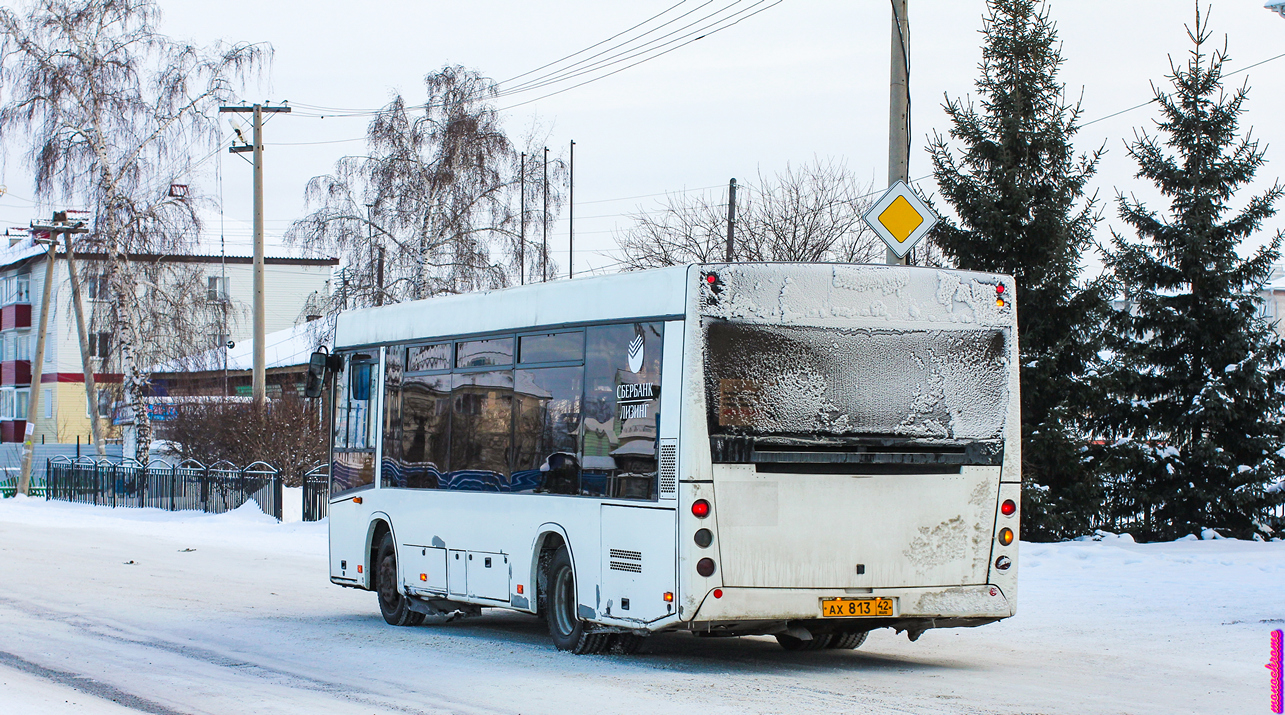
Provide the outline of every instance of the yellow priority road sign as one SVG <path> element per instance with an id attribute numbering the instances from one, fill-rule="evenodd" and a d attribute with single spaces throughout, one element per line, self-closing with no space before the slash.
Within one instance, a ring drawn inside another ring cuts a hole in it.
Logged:
<path id="1" fill-rule="evenodd" d="M 898 258 L 903 258 L 933 227 L 939 218 L 916 193 L 902 181 L 897 181 L 885 193 L 863 216 L 866 223 L 875 231 Z"/>

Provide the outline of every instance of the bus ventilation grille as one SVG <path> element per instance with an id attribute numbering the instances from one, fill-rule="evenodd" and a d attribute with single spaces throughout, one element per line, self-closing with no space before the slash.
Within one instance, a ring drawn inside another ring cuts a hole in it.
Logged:
<path id="1" fill-rule="evenodd" d="M 659 473 L 659 496 L 672 498 L 676 495 L 677 473 L 676 463 L 677 459 L 677 451 L 674 439 L 662 440 L 660 448 Z"/>
<path id="2" fill-rule="evenodd" d="M 635 573 L 642 573 L 642 568 L 641 564 L 642 558 L 642 553 L 637 551 L 617 549 L 610 549 L 609 552 L 611 570 L 623 571 Z"/>

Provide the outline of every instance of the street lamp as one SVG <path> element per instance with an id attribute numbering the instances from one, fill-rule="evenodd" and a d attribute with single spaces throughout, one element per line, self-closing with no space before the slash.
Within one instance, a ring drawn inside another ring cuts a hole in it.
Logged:
<path id="1" fill-rule="evenodd" d="M 1265 8 L 1273 11 L 1285 18 L 1285 0 L 1270 0 L 1265 4 Z"/>

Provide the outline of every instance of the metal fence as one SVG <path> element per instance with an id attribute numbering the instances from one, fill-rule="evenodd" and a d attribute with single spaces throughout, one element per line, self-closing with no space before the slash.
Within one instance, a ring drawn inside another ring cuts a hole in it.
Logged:
<path id="1" fill-rule="evenodd" d="M 312 469 L 304 475 L 302 485 L 302 496 L 303 502 L 302 521 L 318 521 L 327 517 L 328 512 L 329 490 L 329 465 L 324 463 Z"/>
<path id="2" fill-rule="evenodd" d="M 114 461 L 85 457 L 72 460 L 62 456 L 47 460 L 45 499 L 121 507 L 152 507 L 167 510 L 199 510 L 210 513 L 221 513 L 235 509 L 250 501 L 255 501 L 264 512 L 280 520 L 282 516 L 282 481 L 279 470 L 263 461 L 240 468 L 224 460 L 208 466 L 194 460 L 171 464 L 163 460 L 154 460 L 146 465 L 132 459 Z"/>

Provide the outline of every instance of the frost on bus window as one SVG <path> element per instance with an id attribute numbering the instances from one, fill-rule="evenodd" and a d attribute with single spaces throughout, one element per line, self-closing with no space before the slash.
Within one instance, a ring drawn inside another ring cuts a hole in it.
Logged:
<path id="1" fill-rule="evenodd" d="M 879 435 L 918 438 L 982 440 L 1000 438 L 1008 410 L 1008 332 L 1003 328 L 964 330 L 897 330 L 756 325 L 708 319 L 704 322 L 706 338 L 706 384 L 711 434 L 808 436 Z"/>
<path id="2" fill-rule="evenodd" d="M 656 445 L 661 404 L 660 383 L 664 323 L 649 322 L 593 327 L 586 330 L 585 402 L 582 450 L 583 459 L 580 494 L 621 498 L 656 499 Z"/>
<path id="3" fill-rule="evenodd" d="M 579 453 L 578 446 L 584 373 L 583 366 L 517 370 L 515 374 L 515 418 L 514 433 L 515 465 L 510 480 L 510 492 L 579 494 Z"/>

